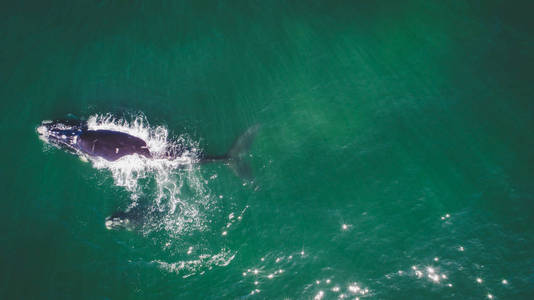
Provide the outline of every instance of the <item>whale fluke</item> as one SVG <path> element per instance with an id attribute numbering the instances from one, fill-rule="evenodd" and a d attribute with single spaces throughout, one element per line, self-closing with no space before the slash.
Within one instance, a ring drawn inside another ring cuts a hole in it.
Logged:
<path id="1" fill-rule="evenodd" d="M 238 137 L 231 148 L 228 153 L 229 165 L 236 174 L 244 179 L 248 179 L 252 178 L 252 170 L 248 161 L 244 158 L 249 152 L 252 145 L 255 137 L 260 127 L 259 124 L 257 124 L 247 129 L 240 137 Z"/>
<path id="2" fill-rule="evenodd" d="M 225 155 L 219 156 L 206 156 L 201 159 L 201 163 L 218 162 L 224 162 L 240 177 L 247 180 L 252 178 L 252 171 L 249 163 L 246 157 L 253 143 L 255 137 L 261 125 L 257 124 L 256 125 L 249 127 L 242 135 L 237 138 L 230 149 Z"/>

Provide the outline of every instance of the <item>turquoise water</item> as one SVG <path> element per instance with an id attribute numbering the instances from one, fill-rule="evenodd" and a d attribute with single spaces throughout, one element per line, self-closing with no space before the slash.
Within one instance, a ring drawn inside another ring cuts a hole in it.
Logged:
<path id="1" fill-rule="evenodd" d="M 107 1 L 89 2 L 56 1 L 28 3 L 3 2 L 0 6 L 1 190 L 0 299 L 335 299 L 339 298 L 408 299 L 528 299 L 534 296 L 534 176 L 533 40 L 532 3 L 496 1 L 448 1 L 434 4 L 427 1 L 355 1 L 290 3 L 240 1 L 142 2 Z M 87 162 L 39 141 L 36 128 L 42 120 L 63 118 L 70 114 L 90 120 L 110 114 L 117 120 L 99 123 L 104 127 L 126 121 L 121 128 L 164 138 L 160 143 L 181 143 L 214 155 L 224 154 L 240 134 L 255 124 L 262 125 L 248 156 L 255 178 L 251 181 L 243 180 L 224 164 L 188 165 L 182 168 L 133 160 L 117 165 Z M 154 217 L 134 230 L 107 230 L 104 218 L 138 203 Z M 145 120 L 144 126 L 133 128 L 134 120 Z"/>

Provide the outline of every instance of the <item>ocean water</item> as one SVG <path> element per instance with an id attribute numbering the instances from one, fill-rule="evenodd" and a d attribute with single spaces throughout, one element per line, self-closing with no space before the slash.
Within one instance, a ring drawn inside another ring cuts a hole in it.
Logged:
<path id="1" fill-rule="evenodd" d="M 1 136 L 0 299 L 530 299 L 534 298 L 534 75 L 534 24 L 529 1 L 201 1 L 3 1 L 0 5 L 0 132 Z M 150 161 L 132 156 L 114 163 L 94 160 L 86 161 L 40 141 L 35 130 L 42 120 L 64 118 L 72 115 L 88 121 L 93 128 L 113 128 L 145 138 L 153 151 L 172 144 L 184 146 L 191 151 L 177 161 Z M 254 174 L 251 180 L 242 179 L 224 164 L 192 164 L 200 153 L 223 155 L 243 132 L 258 123 L 260 128 L 247 158 Z M 146 218 L 131 230 L 105 228 L 105 217 L 126 209 L 139 209 Z"/>

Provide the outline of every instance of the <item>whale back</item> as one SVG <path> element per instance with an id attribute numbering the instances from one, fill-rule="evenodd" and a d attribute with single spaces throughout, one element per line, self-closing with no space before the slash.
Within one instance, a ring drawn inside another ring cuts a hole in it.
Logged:
<path id="1" fill-rule="evenodd" d="M 106 130 L 89 130 L 79 134 L 77 141 L 77 145 L 80 151 L 90 156 L 94 156 L 101 157 L 109 161 L 114 161 L 126 155 L 138 154 L 150 158 L 151 156 L 145 141 L 137 137 L 121 132 Z"/>

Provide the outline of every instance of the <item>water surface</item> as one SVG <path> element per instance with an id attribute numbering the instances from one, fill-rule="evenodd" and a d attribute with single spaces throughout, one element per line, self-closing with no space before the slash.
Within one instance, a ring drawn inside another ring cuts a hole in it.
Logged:
<path id="1" fill-rule="evenodd" d="M 6 299 L 332 299 L 340 298 L 411 299 L 529 299 L 534 295 L 534 194 L 533 47 L 532 3 L 517 1 L 453 1 L 437 3 L 416 0 L 403 3 L 395 1 L 316 1 L 305 3 L 195 1 L 167 2 L 5 2 L 0 5 L 0 67 L 1 199 L 0 296 Z M 255 124 L 262 124 L 249 156 L 255 180 L 245 182 L 222 163 L 182 168 L 143 165 L 138 160 L 117 166 L 82 161 L 75 156 L 42 144 L 34 130 L 43 119 L 63 118 L 70 113 L 82 118 L 111 115 L 121 129 L 165 133 L 164 142 L 181 142 L 210 154 L 224 154 L 240 134 Z M 137 202 L 164 211 L 140 230 L 107 230 L 103 220 L 113 213 Z M 133 126 L 134 120 L 145 119 L 142 128 Z"/>

